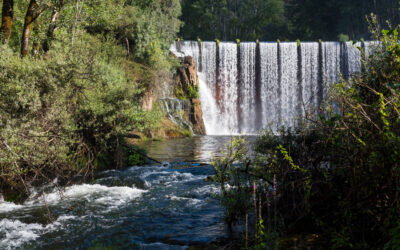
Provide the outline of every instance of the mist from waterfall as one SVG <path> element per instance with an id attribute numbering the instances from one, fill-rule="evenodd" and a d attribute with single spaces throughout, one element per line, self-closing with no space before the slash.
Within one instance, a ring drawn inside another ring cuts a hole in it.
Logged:
<path id="1" fill-rule="evenodd" d="M 279 42 L 243 42 L 239 44 L 230 42 L 213 42 L 179 41 L 172 45 L 171 51 L 178 56 L 192 56 L 197 65 L 200 82 L 200 97 L 203 107 L 203 116 L 207 133 L 209 135 L 257 134 L 259 130 L 267 127 L 276 132 L 281 127 L 293 128 L 298 126 L 306 114 L 316 114 L 328 93 L 328 89 L 331 84 L 339 81 L 341 76 L 348 79 L 351 75 L 361 71 L 362 65 L 362 54 L 359 48 L 364 47 L 366 56 L 372 53 L 376 42 L 351 43 L 329 42 Z"/>

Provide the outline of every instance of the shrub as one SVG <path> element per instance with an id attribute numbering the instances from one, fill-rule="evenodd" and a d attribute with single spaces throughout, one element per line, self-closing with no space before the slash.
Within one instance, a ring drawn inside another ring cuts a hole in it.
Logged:
<path id="1" fill-rule="evenodd" d="M 112 43 L 84 33 L 74 46 L 66 46 L 65 42 L 60 41 L 53 44 L 54 48 L 43 58 L 22 58 L 5 46 L 0 47 L 0 110 L 0 146 L 1 188 L 12 188 L 24 192 L 28 192 L 30 184 L 57 176 L 66 178 L 72 174 L 87 176 L 98 166 L 119 167 L 123 166 L 123 136 L 132 130 L 143 131 L 156 125 L 162 115 L 156 112 L 146 112 L 141 110 L 137 97 L 141 91 L 133 79 L 128 78 L 124 69 L 121 65 L 125 63 L 122 49 Z"/>
<path id="2" fill-rule="evenodd" d="M 338 36 L 338 40 L 341 42 L 348 42 L 350 40 L 348 35 L 344 34 L 339 34 Z"/>

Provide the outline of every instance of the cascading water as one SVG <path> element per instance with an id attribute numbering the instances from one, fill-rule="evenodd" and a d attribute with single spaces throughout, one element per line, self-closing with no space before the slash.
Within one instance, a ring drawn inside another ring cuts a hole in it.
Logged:
<path id="1" fill-rule="evenodd" d="M 186 41 L 184 42 L 178 42 L 173 45 L 171 49 L 171 52 L 176 53 L 176 54 L 178 57 L 185 56 L 192 56 L 197 67 L 199 67 L 200 61 L 200 52 L 199 48 L 198 43 L 197 41 Z"/>
<path id="2" fill-rule="evenodd" d="M 340 80 L 341 58 L 341 43 L 339 42 L 324 42 L 322 45 L 322 58 L 323 72 L 324 85 L 327 86 L 331 83 L 337 82 Z M 324 96 L 326 96 L 326 92 L 324 92 Z M 326 90 L 326 88 L 323 89 Z"/>
<path id="3" fill-rule="evenodd" d="M 350 76 L 355 73 L 360 72 L 361 68 L 361 53 L 359 49 L 361 47 L 361 43 L 359 42 L 353 44 L 353 42 L 346 42 L 347 51 L 348 69 L 349 76 Z"/>
<path id="4" fill-rule="evenodd" d="M 201 47 L 201 58 L 202 60 L 201 69 L 199 69 L 200 93 L 200 98 L 202 102 L 203 115 L 203 119 L 205 124 L 206 130 L 208 134 L 222 134 L 227 133 L 222 126 L 218 126 L 219 120 L 219 115 L 215 115 L 220 113 L 219 109 L 218 109 L 215 96 L 216 96 L 217 69 L 217 64 L 216 60 L 217 56 L 217 46 L 215 42 L 202 42 Z"/>
<path id="5" fill-rule="evenodd" d="M 256 92 L 256 65 L 255 67 L 256 59 L 256 43 L 240 43 L 240 55 L 239 66 L 240 74 L 239 81 L 240 81 L 237 85 L 238 89 L 239 99 L 237 103 L 238 110 L 239 124 L 239 130 L 241 133 L 250 134 L 257 132 L 255 129 L 256 126 L 254 117 L 256 117 L 256 98 L 255 100 Z"/>
<path id="6" fill-rule="evenodd" d="M 297 102 L 299 90 L 300 91 L 297 79 L 298 62 L 297 45 L 296 43 L 281 43 L 279 47 L 280 53 L 280 64 L 281 64 L 279 73 L 280 77 L 280 87 L 281 91 L 280 100 L 280 125 L 293 126 L 295 119 L 300 116 L 297 111 L 298 101 Z"/>
<path id="7" fill-rule="evenodd" d="M 279 95 L 280 89 L 278 79 L 279 77 L 277 60 L 278 62 L 278 47 L 276 43 L 260 43 L 260 53 L 261 61 L 260 59 L 261 75 L 261 105 L 262 121 L 262 125 L 267 126 L 274 130 L 279 126 L 280 99 Z"/>
<path id="8" fill-rule="evenodd" d="M 311 112 L 318 108 L 319 102 L 320 87 L 319 82 L 319 67 L 318 63 L 319 51 L 319 43 L 301 43 L 301 65 L 307 65 L 307 67 L 301 67 L 301 78 L 298 86 L 302 89 L 300 97 L 298 101 L 299 108 L 298 108 L 301 113 L 298 115 L 304 115 L 303 111 L 304 112 Z"/>
<path id="9" fill-rule="evenodd" d="M 238 61 L 237 55 L 238 47 L 235 43 L 221 43 L 219 47 L 219 61 L 218 74 L 216 86 L 216 94 L 215 96 L 219 110 L 219 126 L 225 128 L 224 134 L 228 134 L 237 133 L 239 130 L 239 118 L 238 114 L 237 105 L 239 95 L 238 90 L 238 69 L 237 65 Z"/>
<path id="10" fill-rule="evenodd" d="M 367 41 L 365 42 L 364 43 L 364 47 L 365 55 L 366 57 L 370 56 L 379 45 L 379 42 L 375 41 Z"/>
<path id="11" fill-rule="evenodd" d="M 307 113 L 315 113 L 327 95 L 328 87 L 333 83 L 339 81 L 342 75 L 347 78 L 361 70 L 362 65 L 360 47 L 364 47 L 366 56 L 372 53 L 376 42 L 353 43 L 327 42 L 303 42 L 299 44 L 294 42 L 271 43 L 265 42 L 258 43 L 252 42 L 243 42 L 239 44 L 226 42 L 217 43 L 213 42 L 204 42 L 183 41 L 175 43 L 170 50 L 178 56 L 192 56 L 198 65 L 200 82 L 200 97 L 203 107 L 204 121 L 208 135 L 255 134 L 262 128 L 268 127 L 275 131 L 281 127 L 297 127 L 301 118 Z"/>
<path id="12" fill-rule="evenodd" d="M 190 112 L 190 105 L 189 101 L 185 100 L 181 100 L 172 98 L 162 98 L 164 99 L 159 99 L 159 103 L 164 113 L 168 114 L 170 120 L 174 122 L 176 124 L 180 126 L 193 132 L 192 126 L 182 117 L 185 112 L 188 113 Z"/>

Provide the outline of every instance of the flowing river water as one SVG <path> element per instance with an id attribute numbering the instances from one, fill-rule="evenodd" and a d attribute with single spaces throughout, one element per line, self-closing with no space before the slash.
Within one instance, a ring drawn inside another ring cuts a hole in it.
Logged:
<path id="1" fill-rule="evenodd" d="M 206 136 L 182 139 L 148 142 L 142 144 L 151 157 L 164 161 L 163 165 L 135 166 L 120 170 L 111 170 L 99 173 L 94 182 L 70 186 L 62 190 L 53 187 L 41 188 L 33 192 L 30 198 L 22 204 L 16 204 L 0 200 L 0 249 L 80 249 L 112 247 L 112 249 L 184 249 L 191 245 L 205 244 L 227 238 L 227 230 L 223 220 L 223 210 L 215 196 L 220 192 L 216 184 L 205 182 L 204 178 L 215 173 L 209 164 L 212 159 L 211 154 L 218 156 L 220 150 L 232 137 L 218 137 Z"/>

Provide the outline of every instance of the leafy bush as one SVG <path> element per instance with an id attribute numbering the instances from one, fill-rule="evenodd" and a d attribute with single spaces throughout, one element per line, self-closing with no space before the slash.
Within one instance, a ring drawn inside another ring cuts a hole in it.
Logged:
<path id="1" fill-rule="evenodd" d="M 241 165 L 238 164 L 246 161 L 246 157 L 247 151 L 244 139 L 241 138 L 237 139 L 233 139 L 230 143 L 226 144 L 226 152 L 223 152 L 223 156 L 219 158 L 215 158 L 212 163 L 212 165 L 216 173 L 211 180 L 219 182 L 223 195 L 221 197 L 221 203 L 225 209 L 225 218 L 228 223 L 236 222 L 238 219 L 243 218 L 250 208 L 251 200 L 249 196 L 247 195 L 249 190 L 251 190 L 251 182 L 244 182 L 240 180 L 241 176 L 239 173 Z M 232 189 L 227 187 L 233 187 Z"/>
<path id="2" fill-rule="evenodd" d="M 346 42 L 350 40 L 348 35 L 344 34 L 339 34 L 338 36 L 338 40 L 341 42 Z"/>
<path id="3" fill-rule="evenodd" d="M 147 162 L 147 159 L 143 156 L 146 155 L 146 151 L 135 146 L 126 146 L 124 155 L 126 156 L 125 163 L 126 166 L 130 166 L 143 165 Z"/>
<path id="4" fill-rule="evenodd" d="M 163 113 L 156 107 L 151 111 L 143 111 L 140 103 L 145 93 L 156 92 L 160 82 L 171 75 L 171 68 L 177 65 L 177 61 L 170 56 L 169 49 L 181 24 L 178 18 L 180 14 L 180 4 L 178 0 L 158 0 L 146 1 L 117 0 L 63 1 L 53 0 L 49 2 L 33 1 L 37 5 L 32 13 L 27 11 L 28 5 L 27 1 L 16 1 L 14 5 L 14 21 L 12 27 L 12 34 L 7 45 L 0 45 L 0 151 L 0 192 L 15 190 L 20 193 L 29 194 L 29 187 L 55 177 L 68 180 L 73 176 L 85 177 L 92 176 L 95 168 L 100 169 L 142 163 L 144 158 L 127 146 L 124 137 L 131 131 L 148 134 L 159 127 Z M 22 34 L 26 34 L 25 52 L 33 41 L 36 49 L 31 57 L 25 53 L 23 59 L 19 55 Z M 31 29 L 24 30 L 24 16 L 29 17 L 27 13 L 31 13 L 30 19 L 34 19 L 31 36 L 27 35 Z"/>
<path id="5" fill-rule="evenodd" d="M 175 85 L 174 91 L 174 95 L 178 98 L 183 100 L 194 99 L 198 99 L 200 94 L 199 90 L 199 86 L 197 85 L 193 87 L 193 86 L 189 84 L 188 83 L 187 88 L 186 92 L 180 85 Z"/>
<path id="6" fill-rule="evenodd" d="M 54 49 L 43 59 L 21 58 L 7 47 L 0 47 L 0 83 L 0 136 L 1 140 L 0 161 L 2 186 L 16 188 L 25 192 L 32 182 L 53 176 L 67 176 L 73 173 L 89 174 L 97 165 L 103 165 L 99 160 L 107 161 L 116 166 L 122 166 L 122 147 L 124 143 L 123 136 L 133 129 L 144 132 L 152 122 L 154 127 L 161 117 L 150 112 L 142 111 L 138 103 L 140 91 L 133 79 L 128 79 L 124 70 L 120 65 L 124 63 L 123 51 L 118 47 L 90 35 L 83 35 L 71 48 L 62 42 L 54 43 Z M 106 44 L 107 48 L 102 48 Z"/>

